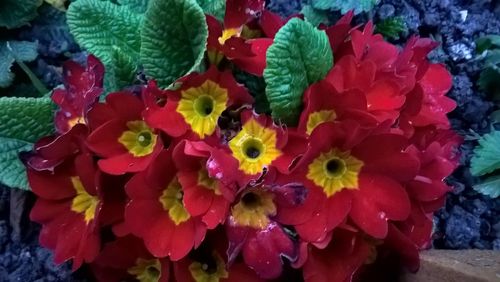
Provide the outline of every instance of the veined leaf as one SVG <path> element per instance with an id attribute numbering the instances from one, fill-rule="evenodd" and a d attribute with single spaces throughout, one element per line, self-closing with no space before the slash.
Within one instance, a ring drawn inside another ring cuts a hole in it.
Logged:
<path id="1" fill-rule="evenodd" d="M 149 1 L 150 0 L 118 0 L 118 2 L 119 4 L 128 6 L 131 10 L 137 13 L 143 14 L 147 9 L 147 8 Z"/>
<path id="2" fill-rule="evenodd" d="M 474 190 L 475 190 L 480 193 L 490 197 L 492 198 L 496 198 L 500 196 L 500 175 L 496 175 L 485 179 L 482 183 L 473 186 Z"/>
<path id="3" fill-rule="evenodd" d="M 329 19 L 328 18 L 328 11 L 316 9 L 310 5 L 304 5 L 300 13 L 304 15 L 304 18 L 314 26 L 317 26 L 322 23 L 328 24 Z"/>
<path id="4" fill-rule="evenodd" d="M 130 86 L 135 80 L 138 67 L 136 61 L 125 53 L 115 47 L 112 54 L 112 60 L 107 69 L 105 75 L 105 86 L 106 92 L 110 92 L 117 91 L 127 86 Z"/>
<path id="5" fill-rule="evenodd" d="M 10 86 L 14 78 L 14 74 L 10 70 L 12 66 L 16 59 L 22 62 L 26 62 L 33 61 L 38 56 L 37 49 L 38 44 L 34 42 L 20 41 L 0 41 L 0 87 L 4 88 Z"/>
<path id="6" fill-rule="evenodd" d="M 375 5 L 380 1 L 378 0 L 312 0 L 311 4 L 314 8 L 324 10 L 340 10 L 342 14 L 344 14 L 353 9 L 356 15 L 362 12 L 366 12 L 372 10 Z"/>
<path id="7" fill-rule="evenodd" d="M 13 98 L 2 97 L 0 100 L 0 131 L 0 182 L 11 187 L 17 187 L 23 189 L 29 189 L 26 178 L 24 166 L 18 158 L 18 154 L 23 151 L 28 151 L 32 149 L 33 143 L 42 137 L 50 134 L 54 132 L 53 121 L 53 114 L 54 108 L 50 98 Z"/>
<path id="8" fill-rule="evenodd" d="M 266 93 L 272 112 L 273 118 L 281 120 L 290 125 L 295 125 L 302 106 L 302 95 L 308 86 L 324 78 L 333 65 L 333 56 L 327 36 L 324 31 L 321 31 L 315 28 L 309 23 L 297 18 L 294 18 L 281 28 L 276 35 L 274 42 L 269 48 L 267 52 L 267 65 L 264 73 L 264 77 L 267 84 Z"/>
<path id="9" fill-rule="evenodd" d="M 26 24 L 37 16 L 37 10 L 39 6 L 43 3 L 43 0 L 0 0 L 0 27 L 5 27 L 9 29 L 17 28 L 22 26 Z"/>
<path id="10" fill-rule="evenodd" d="M 203 11 L 195 0 L 152 0 L 146 12 L 141 37 L 142 41 L 141 50 L 141 61 L 144 67 L 146 74 L 156 79 L 160 86 L 166 87 L 180 77 L 196 69 L 203 59 L 208 35 L 208 29 Z"/>
<path id="11" fill-rule="evenodd" d="M 197 0 L 198 3 L 201 7 L 205 13 L 213 16 L 217 18 L 218 20 L 223 21 L 225 13 L 226 5 L 226 0 Z"/>
<path id="12" fill-rule="evenodd" d="M 487 174 L 492 172 L 500 168 L 500 131 L 493 131 L 493 132 L 486 134 L 479 139 L 479 144 L 474 150 L 474 155 L 471 160 L 471 171 L 473 175 L 479 176 Z"/>

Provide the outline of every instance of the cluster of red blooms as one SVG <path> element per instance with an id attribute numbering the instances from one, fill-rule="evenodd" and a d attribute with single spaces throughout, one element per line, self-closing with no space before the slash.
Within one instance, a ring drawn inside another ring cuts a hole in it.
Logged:
<path id="1" fill-rule="evenodd" d="M 43 225 L 39 243 L 54 250 L 56 263 L 72 260 L 74 270 L 87 262 L 99 281 L 262 281 L 278 279 L 288 272 L 301 273 L 305 281 L 348 281 L 388 253 L 397 254 L 411 270 L 418 269 L 418 250 L 428 246 L 432 229 L 432 213 L 442 206 L 449 187 L 442 182 L 457 166 L 456 149 L 461 139 L 452 132 L 446 115 L 456 104 L 444 96 L 451 86 L 451 77 L 443 65 L 430 63 L 425 56 L 437 45 L 429 39 L 412 38 L 401 51 L 375 34 L 371 23 L 361 29 L 350 25 L 352 14 L 348 14 L 333 26 L 324 28 L 335 56 L 335 64 L 325 79 L 311 85 L 303 94 L 303 107 L 297 127 L 286 126 L 264 114 L 258 114 L 252 109 L 253 97 L 244 86 L 236 82 L 231 71 L 234 67 L 255 75 L 262 75 L 265 64 L 265 54 L 277 31 L 286 21 L 264 9 L 264 0 L 229 0 L 223 25 L 208 14 L 209 36 L 207 50 L 207 72 L 193 73 L 178 80 L 178 89 L 162 90 L 151 80 L 147 85 L 109 94 L 101 103 L 104 67 L 95 57 L 89 55 L 86 68 L 69 61 L 64 70 L 65 87 L 54 91 L 52 98 L 59 107 L 55 120 L 57 135 L 41 139 L 26 162 L 30 184 L 38 199 L 31 213 L 31 219 Z"/>

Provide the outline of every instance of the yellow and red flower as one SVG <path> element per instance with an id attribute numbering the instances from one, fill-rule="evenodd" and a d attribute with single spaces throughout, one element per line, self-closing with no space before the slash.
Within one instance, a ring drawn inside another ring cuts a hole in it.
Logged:
<path id="1" fill-rule="evenodd" d="M 148 109 L 145 113 L 145 118 L 147 122 L 153 126 L 162 130 L 171 136 L 178 137 L 185 135 L 186 133 L 194 138 L 199 139 L 214 135 L 217 131 L 217 122 L 222 113 L 229 107 L 238 105 L 251 104 L 253 100 L 244 87 L 237 83 L 230 72 L 219 72 L 216 67 L 211 67 L 206 73 L 200 74 L 192 74 L 181 79 L 182 85 L 178 90 L 172 91 L 167 91 L 167 102 L 164 107 Z"/>
<path id="2" fill-rule="evenodd" d="M 106 98 L 106 104 L 100 104 L 95 106 L 90 113 L 90 126 L 93 130 L 89 136 L 87 142 L 92 151 L 102 158 L 98 162 L 99 168 L 105 172 L 114 175 L 118 175 L 130 172 L 134 172 L 143 171 L 160 151 L 163 145 L 160 136 L 142 119 L 142 112 L 144 109 L 144 105 L 142 101 L 131 93 L 127 92 L 110 93 Z"/>
<path id="3" fill-rule="evenodd" d="M 292 174 L 298 176 L 308 189 L 308 195 L 304 204 L 294 209 L 290 209 L 286 212 L 287 218 L 279 218 L 285 223 L 295 225 L 297 231 L 304 241 L 315 242 L 324 241 L 330 231 L 346 219 L 347 215 L 365 232 L 376 238 L 384 238 L 387 234 L 387 220 L 405 220 L 410 212 L 410 202 L 407 194 L 399 181 L 409 181 L 416 176 L 419 166 L 418 159 L 405 151 L 409 144 L 408 140 L 400 135 L 386 133 L 368 136 L 361 130 L 357 124 L 345 121 L 341 124 L 326 123 L 319 126 L 312 134 L 309 141 L 311 145 Z"/>
<path id="4" fill-rule="evenodd" d="M 176 261 L 186 256 L 192 248 L 198 247 L 205 237 L 207 227 L 202 221 L 201 216 L 195 216 L 191 215 L 184 204 L 184 193 L 178 179 L 175 165 L 172 160 L 171 150 L 163 150 L 148 169 L 135 175 L 126 185 L 126 191 L 131 200 L 125 210 L 125 222 L 130 231 L 135 235 L 142 238 L 148 250 L 156 257 L 169 257 L 172 261 Z"/>
<path id="5" fill-rule="evenodd" d="M 63 75 L 64 89 L 58 88 L 54 90 L 51 97 L 55 104 L 59 106 L 55 116 L 55 127 L 59 133 L 64 133 L 70 130 L 75 124 L 86 124 L 86 114 L 94 103 L 96 103 L 98 98 L 103 91 L 104 66 L 95 56 L 89 55 L 87 59 L 87 65 L 85 68 L 73 61 L 68 61 L 63 64 Z"/>
<path id="6" fill-rule="evenodd" d="M 234 200 L 235 187 L 231 187 L 218 180 L 215 175 L 211 176 L 207 166 L 208 161 L 212 158 L 212 154 L 216 154 L 215 149 L 202 142 L 183 141 L 177 145 L 174 151 L 173 159 L 178 169 L 177 177 L 183 190 L 183 201 L 188 212 L 193 216 L 202 216 L 202 221 L 206 224 L 208 229 L 213 229 L 218 225 L 224 222 L 228 215 L 230 203 Z"/>
<path id="7" fill-rule="evenodd" d="M 54 261 L 59 264 L 72 258 L 73 262 L 73 270 L 79 268 L 83 262 L 91 262 L 98 255 L 100 248 L 100 213 L 102 205 L 102 199 L 98 180 L 99 175 L 91 155 L 84 153 L 68 160 L 54 168 L 53 172 L 45 171 L 38 171 L 28 168 L 28 179 L 33 192 L 39 196 L 30 214 L 30 219 L 43 225 L 39 240 L 40 244 L 55 251 Z"/>
<path id="8" fill-rule="evenodd" d="M 132 280 L 142 282 L 166 282 L 170 281 L 170 262 L 164 258 L 156 258 L 152 256 L 144 246 L 143 242 L 138 238 L 130 235 L 118 239 L 110 243 L 106 244 L 95 261 L 91 264 L 91 268 L 97 280 L 103 282 L 119 282 Z"/>
<path id="9" fill-rule="evenodd" d="M 264 9 L 265 1 L 261 0 L 228 0 L 226 3 L 226 11 L 223 25 L 220 24 L 217 19 L 209 15 L 206 16 L 209 32 L 209 36 L 207 46 L 207 51 L 209 62 L 217 66 L 223 58 L 227 58 L 243 70 L 256 75 L 262 76 L 266 63 L 266 52 L 268 48 L 272 43 L 274 39 L 266 38 L 259 38 L 253 39 L 255 32 L 251 32 L 248 24 L 253 20 L 257 18 Z"/>

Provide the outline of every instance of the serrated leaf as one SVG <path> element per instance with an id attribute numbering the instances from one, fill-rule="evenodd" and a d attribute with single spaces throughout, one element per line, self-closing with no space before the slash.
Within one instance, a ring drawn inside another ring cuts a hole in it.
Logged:
<path id="1" fill-rule="evenodd" d="M 355 14 L 358 14 L 362 12 L 367 12 L 373 9 L 375 5 L 380 1 L 378 0 L 312 0 L 311 4 L 314 8 L 324 10 L 340 10 L 342 14 L 344 14 L 353 9 Z"/>
<path id="2" fill-rule="evenodd" d="M 481 183 L 473 186 L 474 190 L 484 195 L 488 196 L 492 198 L 496 198 L 500 196 L 500 175 L 496 175 L 498 176 L 492 176 L 488 178 L 487 178 Z"/>
<path id="3" fill-rule="evenodd" d="M 208 33 L 208 29 L 203 11 L 195 0 L 152 0 L 146 12 L 141 37 L 142 41 L 141 50 L 141 61 L 144 67 L 146 74 L 156 79 L 161 87 L 166 87 L 180 77 L 196 69 L 203 59 L 207 41 Z"/>
<path id="4" fill-rule="evenodd" d="M 119 5 L 104 1 L 94 0 L 79 0 L 71 4 L 68 9 L 67 16 L 67 21 L 71 32 L 79 44 L 100 59 L 107 65 L 112 61 L 112 56 L 113 48 L 117 48 L 126 53 L 134 59 L 138 59 L 141 45 L 140 38 L 140 27 L 143 19 L 142 15 L 134 12 L 126 5 Z"/>
<path id="5" fill-rule="evenodd" d="M 267 65 L 264 71 L 264 77 L 267 84 L 266 93 L 272 112 L 273 118 L 281 120 L 290 125 L 295 125 L 302 106 L 302 96 L 305 89 L 311 84 L 324 78 L 333 65 L 333 56 L 327 36 L 324 31 L 321 31 L 315 28 L 309 23 L 295 17 L 279 30 L 275 37 L 274 42 L 269 48 L 267 52 Z"/>
<path id="6" fill-rule="evenodd" d="M 14 78 L 14 74 L 10 70 L 12 66 L 16 59 L 22 62 L 26 62 L 33 61 L 38 56 L 37 49 L 38 44 L 33 42 L 21 41 L 0 41 L 0 87 L 4 88 L 10 86 Z"/>
<path id="7" fill-rule="evenodd" d="M 2 97 L 0 100 L 0 131 L 0 181 L 6 185 L 12 187 L 17 187 L 23 189 L 28 189 L 24 167 L 18 158 L 18 154 L 23 151 L 28 151 L 32 149 L 33 143 L 42 137 L 53 133 L 54 129 L 53 124 L 53 112 L 54 108 L 50 98 L 24 98 Z"/>
<path id="8" fill-rule="evenodd" d="M 391 18 L 387 18 L 376 24 L 376 32 L 381 34 L 385 37 L 388 38 L 399 39 L 401 33 L 402 33 L 407 30 L 407 27 L 405 21 L 403 17 L 393 17 Z"/>
<path id="9" fill-rule="evenodd" d="M 136 62 L 129 56 L 127 54 L 116 48 L 112 52 L 112 60 L 107 69 L 105 75 L 105 89 L 107 93 L 117 91 L 127 86 L 132 85 L 136 77 L 138 67 Z"/>
<path id="10" fill-rule="evenodd" d="M 223 21 L 225 13 L 226 5 L 226 1 L 224 0 L 197 0 L 198 3 L 201 7 L 205 13 L 213 16 L 217 18 L 218 20 Z"/>
<path id="11" fill-rule="evenodd" d="M 500 168 L 500 131 L 494 131 L 484 135 L 478 140 L 479 144 L 474 150 L 474 154 L 471 160 L 471 171 L 473 175 L 478 176 L 484 175 L 492 172 Z"/>
<path id="12" fill-rule="evenodd" d="M 329 20 L 328 19 L 328 11 L 316 9 L 310 5 L 304 5 L 300 13 L 304 15 L 304 18 L 314 26 L 317 26 L 322 23 L 327 24 L 328 24 Z"/>
<path id="13" fill-rule="evenodd" d="M 500 48 L 500 35 L 487 35 L 476 40 L 476 50 L 478 53 L 482 53 L 486 50 L 493 48 Z"/>
<path id="14" fill-rule="evenodd" d="M 43 0 L 0 0 L 0 27 L 5 27 L 9 29 L 17 28 L 22 26 L 26 24 L 37 16 L 37 10 L 39 6 L 43 3 Z"/>

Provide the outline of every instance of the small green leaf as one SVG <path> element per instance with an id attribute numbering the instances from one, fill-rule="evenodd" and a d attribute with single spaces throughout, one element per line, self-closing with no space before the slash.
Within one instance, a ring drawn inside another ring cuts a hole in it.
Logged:
<path id="1" fill-rule="evenodd" d="M 482 70 L 482 71 L 478 80 L 477 83 L 480 89 L 484 92 L 492 96 L 496 100 L 500 100 L 500 68 L 492 66 Z"/>
<path id="2" fill-rule="evenodd" d="M 10 70 L 12 66 L 16 59 L 22 62 L 27 62 L 35 60 L 38 55 L 37 48 L 38 44 L 34 42 L 20 41 L 0 41 L 0 87 L 5 88 L 9 86 L 12 82 L 14 78 L 14 74 Z"/>
<path id="3" fill-rule="evenodd" d="M 28 151 L 32 149 L 33 143 L 42 137 L 53 133 L 54 129 L 53 124 L 53 116 L 54 108 L 50 98 L 22 98 L 2 97 L 0 100 L 0 131 L 0 181 L 6 185 L 12 187 L 17 187 L 23 189 L 29 189 L 26 178 L 24 166 L 18 158 L 18 154 L 23 151 Z"/>
<path id="4" fill-rule="evenodd" d="M 484 195 L 488 196 L 492 198 L 496 198 L 500 196 L 500 175 L 495 175 L 497 176 L 492 176 L 487 178 L 481 183 L 473 186 L 474 190 Z"/>
<path id="5" fill-rule="evenodd" d="M 0 27 L 5 27 L 9 29 L 17 28 L 22 26 L 26 24 L 37 16 L 37 10 L 39 6 L 43 3 L 43 0 L 0 0 Z"/>
<path id="6" fill-rule="evenodd" d="M 140 27 L 143 19 L 142 15 L 136 13 L 124 5 L 119 5 L 104 1 L 94 0 L 80 0 L 70 4 L 67 14 L 67 21 L 71 32 L 79 44 L 102 60 L 108 66 L 112 59 L 112 53 L 114 48 L 118 48 L 138 61 L 141 44 L 140 39 Z"/>
<path id="7" fill-rule="evenodd" d="M 309 23 L 297 18 L 293 18 L 284 26 L 277 33 L 273 43 L 269 48 L 267 52 L 267 65 L 264 73 L 264 77 L 267 84 L 266 93 L 272 112 L 273 118 L 281 120 L 290 125 L 295 125 L 302 106 L 302 97 L 303 93 L 309 85 L 324 78 L 333 65 L 333 56 L 326 33 L 315 28 Z"/>
<path id="8" fill-rule="evenodd" d="M 203 11 L 195 0 L 152 0 L 146 12 L 142 32 L 141 58 L 146 74 L 156 79 L 161 87 L 167 87 L 177 79 L 197 68 L 204 58 L 208 34 L 208 29 Z"/>
<path id="9" fill-rule="evenodd" d="M 226 1 L 224 0 L 197 0 L 198 3 L 201 7 L 205 13 L 213 16 L 217 18 L 218 20 L 223 21 L 225 13 L 226 5 Z"/>
<path id="10" fill-rule="evenodd" d="M 398 16 L 398 17 L 387 18 L 376 24 L 376 32 L 382 34 L 385 38 L 399 39 L 401 33 L 406 32 L 407 28 L 405 21 L 403 17 Z"/>
<path id="11" fill-rule="evenodd" d="M 351 10 L 354 10 L 354 14 L 358 14 L 362 12 L 367 12 L 373 9 L 376 4 L 378 4 L 379 0 L 312 0 L 311 4 L 314 8 L 322 10 L 340 10 L 342 14 L 344 14 Z"/>
<path id="12" fill-rule="evenodd" d="M 125 87 L 133 84 L 137 74 L 138 67 L 136 62 L 128 55 L 117 48 L 114 48 L 112 55 L 112 60 L 107 69 L 105 75 L 105 88 L 107 93 L 117 91 Z"/>
<path id="13" fill-rule="evenodd" d="M 327 24 L 329 23 L 328 15 L 328 11 L 316 9 L 310 5 L 304 5 L 300 13 L 304 15 L 304 18 L 314 26 L 317 26 L 322 23 Z"/>
<path id="14" fill-rule="evenodd" d="M 492 172 L 500 168 L 500 131 L 493 131 L 493 132 L 486 134 L 479 139 L 479 144 L 474 150 L 474 155 L 471 160 L 471 171 L 473 175 L 478 176 L 484 175 Z"/>
<path id="15" fill-rule="evenodd" d="M 500 48 L 500 35 L 489 35 L 479 38 L 476 42 L 476 50 L 478 53 L 482 53 L 486 50 L 493 48 Z"/>

